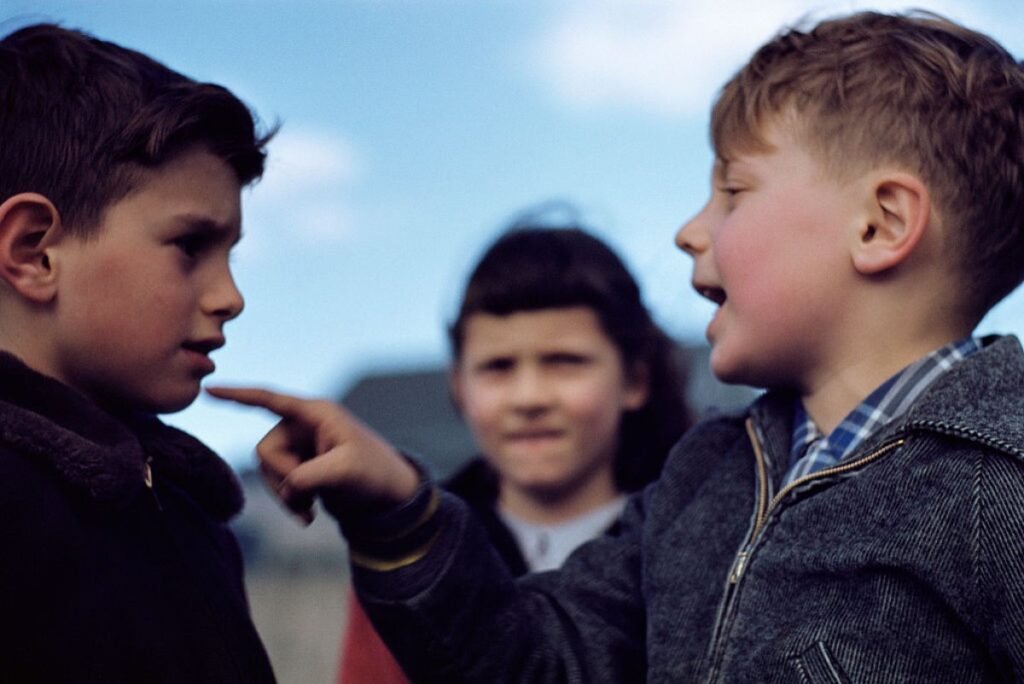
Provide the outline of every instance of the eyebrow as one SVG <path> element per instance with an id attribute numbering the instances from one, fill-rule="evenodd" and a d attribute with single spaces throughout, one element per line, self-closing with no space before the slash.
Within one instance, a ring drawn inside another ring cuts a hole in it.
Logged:
<path id="1" fill-rule="evenodd" d="M 175 217 L 174 222 L 195 232 L 200 232 L 218 236 L 236 233 L 230 244 L 234 246 L 241 240 L 243 233 L 241 226 L 236 226 L 232 224 L 227 224 L 216 221 L 206 216 L 198 214 L 185 213 Z"/>
<path id="2" fill-rule="evenodd" d="M 715 180 L 721 181 L 725 179 L 728 172 L 729 160 L 721 156 L 716 156 L 713 166 L 713 176 Z"/>

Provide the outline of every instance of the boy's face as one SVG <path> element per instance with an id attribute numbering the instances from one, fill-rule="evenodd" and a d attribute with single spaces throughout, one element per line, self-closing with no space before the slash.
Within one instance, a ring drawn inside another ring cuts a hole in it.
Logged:
<path id="1" fill-rule="evenodd" d="M 582 306 L 519 312 L 504 316 L 479 313 L 471 315 L 465 325 L 462 353 L 454 373 L 453 388 L 463 414 L 482 452 L 501 476 L 504 484 L 529 498 L 575 494 L 599 481 L 609 488 L 622 411 L 639 408 L 646 400 L 646 384 L 628 379 L 615 344 L 608 338 L 591 308 Z"/>
<path id="2" fill-rule="evenodd" d="M 209 353 L 224 344 L 223 324 L 240 314 L 244 303 L 230 272 L 228 254 L 240 236 L 240 184 L 231 168 L 200 146 L 189 148 L 155 170 L 145 172 L 137 190 L 107 208 L 97 233 L 90 238 L 64 237 L 53 249 L 58 280 L 53 349 L 43 370 L 110 408 L 159 412 L 177 411 L 189 405 L 199 393 L 200 380 L 215 369 Z"/>
<path id="3" fill-rule="evenodd" d="M 693 288 L 719 305 L 705 333 L 712 346 L 711 365 L 716 375 L 726 381 L 803 390 L 821 380 L 844 342 L 837 334 L 849 290 L 847 276 L 854 272 L 847 244 L 858 217 L 863 216 L 861 185 L 857 181 L 840 183 L 827 176 L 820 165 L 783 126 L 767 128 L 770 151 L 737 155 L 732 160 L 715 162 L 711 196 L 704 208 L 678 231 L 675 243 L 694 258 Z"/>

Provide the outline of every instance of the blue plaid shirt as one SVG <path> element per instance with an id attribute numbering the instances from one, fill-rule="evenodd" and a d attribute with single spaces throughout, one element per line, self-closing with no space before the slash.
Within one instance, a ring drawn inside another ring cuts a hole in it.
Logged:
<path id="1" fill-rule="evenodd" d="M 802 402 L 798 401 L 794 417 L 789 468 L 783 480 L 784 486 L 797 479 L 836 464 L 851 454 L 870 435 L 888 422 L 904 413 L 929 385 L 957 362 L 981 348 L 980 340 L 969 337 L 939 348 L 911 364 L 883 383 L 848 414 L 845 418 L 827 437 L 822 434 L 807 413 Z"/>

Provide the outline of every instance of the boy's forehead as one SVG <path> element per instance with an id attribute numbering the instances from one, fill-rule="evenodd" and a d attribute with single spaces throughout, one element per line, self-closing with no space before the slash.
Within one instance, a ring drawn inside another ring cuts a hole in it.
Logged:
<path id="1" fill-rule="evenodd" d="M 756 127 L 730 131 L 730 135 L 716 141 L 713 173 L 716 177 L 723 176 L 732 169 L 770 154 L 778 150 L 780 145 L 791 143 L 807 150 L 806 132 L 801 119 L 794 113 L 768 115 Z"/>
<path id="2" fill-rule="evenodd" d="M 241 212 L 241 186 L 234 171 L 221 159 L 211 154 L 200 146 L 157 166 L 132 169 L 133 177 L 127 193 L 111 202 L 104 209 L 101 224 L 117 216 L 133 216 L 144 217 L 147 223 L 170 230 L 187 230 L 216 234 L 233 243 L 240 238 L 242 217 Z"/>
<path id="3" fill-rule="evenodd" d="M 762 152 L 740 152 L 730 155 L 732 156 L 717 155 L 713 163 L 712 172 L 713 178 L 717 180 L 723 180 L 729 175 L 730 171 L 739 171 L 746 166 L 749 166 L 750 157 L 765 154 Z"/>
<path id="4" fill-rule="evenodd" d="M 723 179 L 727 175 L 728 160 L 720 155 L 716 155 L 712 169 L 712 176 L 717 180 Z"/>
<path id="5" fill-rule="evenodd" d="M 777 111 L 760 111 L 756 117 L 728 117 L 713 127 L 713 145 L 716 157 L 725 167 L 741 158 L 769 153 L 776 148 L 777 142 L 788 141 L 801 143 L 804 139 L 811 114 L 805 111 L 797 111 L 796 107 L 789 105 Z"/>

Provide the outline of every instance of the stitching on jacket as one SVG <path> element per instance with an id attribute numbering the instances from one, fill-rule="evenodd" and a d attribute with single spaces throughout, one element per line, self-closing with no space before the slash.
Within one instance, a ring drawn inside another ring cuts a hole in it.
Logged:
<path id="1" fill-rule="evenodd" d="M 983 459 L 981 453 L 975 452 L 973 465 L 974 473 L 972 487 L 971 533 L 972 571 L 974 583 L 974 588 L 978 596 L 982 597 L 983 585 L 981 574 L 981 528 L 982 522 L 981 499 L 983 471 Z"/>
<path id="2" fill-rule="evenodd" d="M 981 444 L 1019 457 L 1024 459 L 1024 452 L 1018 447 L 1006 441 L 970 428 L 954 425 L 941 421 L 913 421 L 908 427 L 928 429 L 948 436 L 964 438 L 977 442 Z"/>

